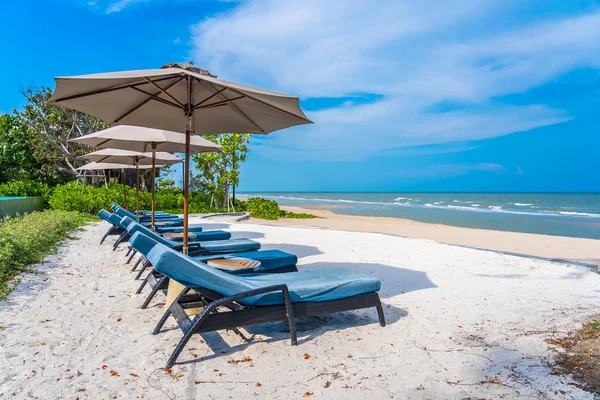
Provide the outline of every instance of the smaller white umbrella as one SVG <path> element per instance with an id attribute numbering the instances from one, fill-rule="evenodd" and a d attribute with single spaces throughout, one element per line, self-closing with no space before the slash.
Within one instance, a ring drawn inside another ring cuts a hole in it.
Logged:
<path id="1" fill-rule="evenodd" d="M 91 170 L 96 170 L 117 169 L 133 169 L 136 167 L 133 165 L 117 163 L 101 163 L 93 161 L 80 167 L 76 168 L 76 170 L 82 170 L 80 171 Z M 142 169 L 150 169 L 152 165 L 140 165 L 139 168 Z"/>
<path id="2" fill-rule="evenodd" d="M 139 170 L 140 166 L 147 166 L 152 168 L 156 165 L 171 165 L 183 161 L 181 158 L 165 152 L 159 152 L 145 153 L 133 151 L 117 149 L 103 149 L 78 157 L 81 158 L 86 158 L 99 163 L 125 164 L 136 168 L 136 215 L 139 220 Z"/>
<path id="3" fill-rule="evenodd" d="M 149 152 L 153 150 L 172 153 L 177 152 L 185 152 L 186 138 L 185 134 L 159 129 L 153 129 L 144 127 L 125 125 L 118 125 L 94 133 L 72 139 L 69 140 L 94 147 L 103 148 L 109 148 L 143 152 Z M 201 152 L 219 152 L 222 148 L 218 145 L 211 142 L 199 136 L 192 136 L 190 142 L 190 154 L 195 154 Z"/>
<path id="4" fill-rule="evenodd" d="M 222 147 L 207 140 L 199 136 L 193 136 L 190 140 L 189 146 L 186 146 L 186 135 L 180 133 L 159 129 L 155 129 L 137 126 L 123 125 L 118 125 L 91 134 L 69 140 L 94 147 L 118 149 L 143 152 L 152 151 L 153 155 L 157 152 L 176 152 L 194 154 L 202 152 L 222 152 Z M 152 228 L 154 228 L 155 206 L 155 181 L 153 178 L 151 191 L 152 195 Z M 153 162 L 153 168 L 152 175 L 155 176 L 155 165 Z"/>
<path id="5" fill-rule="evenodd" d="M 111 169 L 121 169 L 123 179 L 122 180 L 123 187 L 124 201 L 125 208 L 129 209 L 128 208 L 126 189 L 125 175 L 124 170 L 127 169 L 132 169 L 136 167 L 128 164 L 110 163 L 100 163 L 93 161 L 75 169 L 81 171 L 91 171 Z M 137 167 L 143 169 L 148 169 L 153 168 L 148 165 L 147 165 Z"/>
<path id="6" fill-rule="evenodd" d="M 110 148 L 111 149 L 103 149 L 80 156 L 79 158 L 84 158 L 101 163 L 109 163 L 128 164 L 133 166 L 152 165 L 153 152 L 143 152 L 126 150 Z M 181 162 L 184 160 L 170 153 L 162 152 L 156 152 L 156 163 L 162 165 L 170 165 Z"/>

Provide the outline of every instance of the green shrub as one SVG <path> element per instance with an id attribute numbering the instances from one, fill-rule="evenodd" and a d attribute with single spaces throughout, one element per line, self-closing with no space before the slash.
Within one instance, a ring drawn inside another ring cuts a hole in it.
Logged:
<path id="1" fill-rule="evenodd" d="M 80 183 L 74 182 L 70 182 L 63 185 L 59 185 L 55 187 L 49 200 L 49 204 L 52 209 L 67 211 L 77 211 L 90 214 L 95 214 L 101 209 L 110 209 L 111 202 L 116 202 L 120 204 L 124 204 L 122 186 L 118 185 L 114 185 L 107 188 L 103 186 L 98 188 L 91 186 L 84 186 Z M 127 192 L 129 205 L 135 205 L 135 191 L 130 188 Z"/>
<path id="2" fill-rule="evenodd" d="M 102 209 L 110 210 L 110 206 L 114 202 L 124 206 L 123 186 L 118 184 L 111 185 L 107 188 L 103 186 L 96 188 L 92 186 L 84 186 L 73 181 L 64 185 L 56 186 L 49 200 L 50 207 L 57 210 L 76 211 L 93 214 Z M 156 210 L 178 214 L 183 213 L 183 195 L 180 188 L 157 189 L 155 197 Z M 210 206 L 210 197 L 203 193 L 190 193 L 190 213 L 203 213 L 223 211 Z M 139 192 L 139 204 L 141 210 L 151 210 L 151 192 Z M 127 187 L 127 197 L 129 209 L 134 210 L 136 206 L 136 193 L 135 188 Z"/>
<path id="3" fill-rule="evenodd" d="M 312 214 L 306 213 L 297 213 L 289 211 L 281 210 L 281 217 L 283 218 L 296 219 L 309 219 L 322 218 L 320 217 Z"/>
<path id="4" fill-rule="evenodd" d="M 10 281 L 21 272 L 29 271 L 32 264 L 41 262 L 43 258 L 54 251 L 62 240 L 79 227 L 95 219 L 95 218 L 82 213 L 47 210 L 42 212 L 36 212 L 12 218 L 6 218 L 0 222 L 0 299 L 5 298 L 10 292 L 11 288 Z"/>
<path id="5" fill-rule="evenodd" d="M 51 194 L 52 190 L 49 186 L 43 183 L 38 182 L 34 181 L 13 181 L 15 180 L 0 184 L 0 196 L 40 196 L 44 197 L 46 203 L 47 203 Z"/>
<path id="6" fill-rule="evenodd" d="M 262 219 L 271 220 L 275 220 L 280 218 L 281 212 L 279 206 L 275 201 L 269 200 L 262 198 L 249 198 L 245 203 L 246 212 L 247 211 L 251 213 L 253 217 Z"/>

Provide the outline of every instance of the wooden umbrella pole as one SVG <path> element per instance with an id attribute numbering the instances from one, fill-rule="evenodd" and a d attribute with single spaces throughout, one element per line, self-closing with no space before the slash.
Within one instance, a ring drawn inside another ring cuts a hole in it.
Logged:
<path id="1" fill-rule="evenodd" d="M 136 160 L 136 214 L 137 222 L 139 222 L 139 160 Z"/>
<path id="2" fill-rule="evenodd" d="M 152 212 L 151 229 L 155 231 L 155 179 L 156 163 L 155 165 L 156 157 L 156 148 L 157 144 L 156 143 L 152 143 L 152 183 L 151 187 L 152 195 Z"/>
<path id="3" fill-rule="evenodd" d="M 123 167 L 121 170 L 122 175 L 122 179 L 124 198 L 124 205 L 126 209 L 129 209 L 127 200 L 126 185 L 126 181 L 125 170 Z"/>
<path id="4" fill-rule="evenodd" d="M 183 215 L 184 219 L 183 224 L 183 253 L 187 255 L 188 253 L 188 225 L 189 203 L 189 186 L 190 164 L 190 144 L 192 131 L 193 119 L 192 88 L 192 79 L 188 74 L 187 79 L 187 97 L 186 118 L 186 128 L 185 132 L 186 138 L 185 148 L 184 185 L 184 194 Z"/>

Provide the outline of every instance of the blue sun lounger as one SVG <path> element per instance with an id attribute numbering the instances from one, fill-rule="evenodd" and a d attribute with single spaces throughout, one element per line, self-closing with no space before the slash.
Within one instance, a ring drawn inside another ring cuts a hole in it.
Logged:
<path id="1" fill-rule="evenodd" d="M 155 227 L 155 231 L 161 233 L 183 233 L 183 219 L 175 215 L 165 213 L 161 211 L 157 211 L 155 217 L 155 221 L 159 223 Z M 128 216 L 136 221 L 136 214 L 123 208 L 114 202 L 110 208 L 116 213 L 122 217 Z M 140 223 L 146 226 L 150 226 L 151 222 L 151 212 L 145 211 L 140 211 Z M 190 224 L 188 227 L 188 231 L 193 232 L 198 232 L 202 230 L 202 225 L 198 224 Z M 115 212 L 120 209 L 119 213 Z"/>
<path id="2" fill-rule="evenodd" d="M 120 224 L 116 223 L 116 220 L 111 220 L 111 215 L 115 215 L 103 209 L 98 212 L 98 216 L 105 221 L 110 223 L 111 225 L 109 229 L 101 239 L 100 244 L 102 244 L 109 235 L 121 235 L 126 232 L 125 228 L 120 226 Z M 118 220 L 118 215 L 114 217 Z"/>
<path id="3" fill-rule="evenodd" d="M 298 259 L 295 255 L 278 250 L 256 250 L 258 251 L 245 252 L 230 254 L 217 254 L 198 256 L 192 258 L 204 262 L 209 260 L 220 259 L 243 258 L 253 260 L 260 261 L 261 265 L 251 271 L 261 273 L 277 273 L 294 272 L 298 270 L 296 266 Z M 143 310 L 147 307 L 153 298 L 159 291 L 168 288 L 169 278 L 159 273 L 153 267 L 142 282 L 135 294 L 140 294 L 145 286 L 147 285 L 152 289 L 141 307 Z M 142 232 L 135 232 L 130 239 L 131 246 L 143 256 L 139 259 L 142 261 L 142 271 L 152 266 L 146 257 L 152 248 L 158 243 L 153 239 L 147 236 Z M 231 273 L 238 273 L 235 270 Z M 141 276 L 141 271 L 137 276 Z"/>
<path id="4" fill-rule="evenodd" d="M 156 216 L 155 222 L 159 223 L 155 226 L 156 231 L 160 233 L 179 233 L 183 232 L 183 219 L 175 215 L 167 214 L 163 214 L 166 216 Z M 128 217 L 134 220 L 138 219 L 135 214 L 117 205 L 112 208 L 119 217 Z M 146 226 L 150 226 L 151 222 L 151 215 L 142 215 L 140 219 L 139 223 Z M 192 224 L 188 226 L 188 232 L 198 232 L 202 230 L 202 225 L 196 224 Z"/>
<path id="5" fill-rule="evenodd" d="M 120 205 L 114 202 L 111 205 L 111 210 L 112 208 L 113 212 L 118 208 L 125 208 Z M 139 211 L 140 215 L 149 216 L 151 216 L 151 211 L 143 210 L 141 210 Z M 155 215 L 169 215 L 177 217 L 177 216 L 172 214 L 166 213 L 162 211 L 155 211 Z"/>
<path id="6" fill-rule="evenodd" d="M 295 319 L 322 315 L 351 310 L 376 307 L 380 325 L 385 327 L 385 319 L 378 293 L 382 285 L 378 279 L 341 269 L 328 269 L 294 272 L 282 274 L 263 274 L 251 273 L 240 275 L 229 274 L 211 267 L 202 262 L 177 252 L 163 245 L 159 244 L 152 248 L 147 257 L 157 271 L 185 286 L 185 288 L 164 314 L 153 331 L 157 335 L 172 314 L 184 335 L 167 361 L 167 367 L 173 366 L 184 347 L 194 334 L 279 321 L 287 321 L 289 326 L 292 346 L 297 344 Z M 186 314 L 185 309 L 203 307 L 203 311 L 192 319 Z"/>
<path id="7" fill-rule="evenodd" d="M 128 240 L 131 235 L 126 230 L 127 226 L 122 224 L 122 220 L 123 218 L 115 214 L 112 214 L 105 210 L 101 210 L 97 213 L 99 217 L 112 224 L 108 231 L 101 240 L 100 244 L 102 244 L 106 237 L 111 234 L 120 234 L 119 238 L 116 241 L 113 246 L 113 252 L 122 243 Z M 220 230 L 214 230 L 203 232 L 201 227 L 191 226 L 188 232 L 195 234 L 195 239 L 199 241 L 204 240 L 226 240 L 231 237 L 231 233 Z M 130 256 L 127 262 L 128 264 L 135 255 L 135 251 L 130 257 L 131 247 L 125 256 Z M 171 232 L 159 232 L 159 234 L 169 233 Z"/>
<path id="8" fill-rule="evenodd" d="M 167 214 L 162 215 L 155 215 L 155 221 L 167 222 L 174 223 L 172 224 L 181 226 L 183 219 L 175 215 Z M 131 218 L 135 220 L 137 218 L 136 214 L 125 209 L 119 206 L 118 206 L 113 209 L 114 213 L 122 217 L 126 216 Z M 143 222 L 151 222 L 151 215 L 141 214 L 140 213 L 139 220 Z"/>
<path id="9" fill-rule="evenodd" d="M 212 240 L 201 241 L 196 238 L 188 243 L 188 253 L 191 255 L 210 255 L 252 251 L 260 249 L 260 243 L 252 240 L 246 239 Z M 157 242 L 167 246 L 177 251 L 181 251 L 183 247 L 183 242 L 165 238 L 140 224 L 128 217 L 121 219 L 121 224 L 126 227 L 127 232 L 131 235 L 139 231 L 153 239 Z M 208 233 L 212 231 L 198 233 L 197 235 Z"/>

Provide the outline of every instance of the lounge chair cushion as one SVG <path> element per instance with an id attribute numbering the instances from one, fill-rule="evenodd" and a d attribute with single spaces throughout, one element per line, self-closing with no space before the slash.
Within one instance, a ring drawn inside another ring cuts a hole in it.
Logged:
<path id="1" fill-rule="evenodd" d="M 160 237 L 162 241 L 155 239 L 159 242 L 171 247 L 175 247 L 182 244 L 182 240 L 175 240 L 167 239 L 152 231 L 148 228 L 134 221 L 130 217 L 125 217 L 121 220 L 121 224 L 126 227 L 126 230 L 131 234 L 140 231 L 151 237 Z M 226 241 L 231 238 L 231 233 L 220 230 L 215 230 L 203 232 L 200 230 L 199 232 L 189 231 L 197 235 L 189 242 L 202 242 L 202 247 L 204 247 L 204 243 L 213 243 L 210 241 L 217 241 L 215 242 Z"/>
<path id="2" fill-rule="evenodd" d="M 162 233 L 180 233 L 184 230 L 183 226 L 175 226 L 170 224 L 168 225 L 164 225 L 160 224 L 162 225 L 156 225 L 155 228 L 157 232 Z M 196 224 L 190 224 L 188 227 L 189 232 L 201 232 L 203 229 L 202 225 Z"/>
<path id="3" fill-rule="evenodd" d="M 203 287 L 224 296 L 228 296 L 260 288 L 280 284 L 287 284 L 293 302 L 312 302 L 327 301 L 346 298 L 362 294 L 373 293 L 380 290 L 381 283 L 378 279 L 341 269 L 327 269 L 293 272 L 282 274 L 250 274 L 242 276 L 233 275 L 220 271 L 192 258 L 176 252 L 162 245 L 158 244 L 152 248 L 147 257 L 158 272 L 162 273 L 188 287 L 195 288 Z M 239 303 L 249 306 L 261 306 L 279 304 L 284 302 L 281 292 L 273 292 L 240 300 Z"/>
<path id="4" fill-rule="evenodd" d="M 260 249 L 261 245 L 255 241 L 243 238 L 238 239 L 224 240 L 201 241 L 200 245 L 203 250 L 207 251 L 212 254 L 223 254 L 230 253 L 247 252 Z M 194 237 L 194 241 L 198 240 Z"/>
<path id="5" fill-rule="evenodd" d="M 156 215 L 154 220 L 158 220 L 166 222 L 180 223 L 184 220 L 181 218 L 176 216 L 166 215 L 162 215 L 160 216 Z M 133 219 L 137 219 L 136 215 L 121 207 L 117 207 L 115 211 L 116 214 L 122 217 L 128 217 Z M 140 215 L 140 219 L 146 220 L 151 219 L 151 216 L 144 215 Z"/>
<path id="6" fill-rule="evenodd" d="M 122 218 L 115 214 L 110 214 L 108 218 L 108 221 L 113 224 L 119 227 L 120 228 L 124 229 L 126 228 L 122 223 Z"/>
<path id="7" fill-rule="evenodd" d="M 108 222 L 110 222 L 109 218 L 112 213 L 109 212 L 103 209 L 101 209 L 97 214 L 100 218 Z"/>
<path id="8" fill-rule="evenodd" d="M 132 246 L 142 254 L 146 255 L 157 242 L 172 248 L 180 249 L 182 245 L 182 241 L 170 240 L 165 238 L 146 228 L 126 217 L 122 219 L 122 224 L 127 225 L 127 230 L 132 236 L 129 241 Z M 248 251 L 256 250 L 260 248 L 260 243 L 247 239 L 232 239 L 228 240 L 194 241 L 190 241 L 190 245 L 198 245 L 202 250 L 212 254 L 221 254 Z M 208 231 L 206 232 L 200 232 L 199 235 L 203 235 L 214 231 Z M 134 234 L 139 233 L 146 237 L 139 237 Z M 230 235 L 227 231 L 225 233 Z"/>

